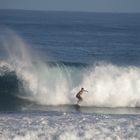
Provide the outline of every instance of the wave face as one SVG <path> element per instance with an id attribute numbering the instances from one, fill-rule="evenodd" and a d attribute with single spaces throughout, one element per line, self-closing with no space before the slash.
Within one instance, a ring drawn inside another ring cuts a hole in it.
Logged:
<path id="1" fill-rule="evenodd" d="M 5 31 L 0 37 L 0 45 L 5 54 L 5 59 L 0 61 L 0 84 L 1 96 L 4 96 L 3 93 L 7 94 L 6 99 L 10 95 L 20 102 L 20 99 L 28 101 L 34 102 L 41 105 L 56 105 L 75 104 L 76 102 L 75 94 L 83 87 L 88 90 L 88 93 L 83 94 L 83 98 L 84 100 L 82 104 L 84 106 L 109 107 L 140 107 L 140 68 L 137 66 L 119 66 L 107 63 L 100 62 L 92 65 L 76 64 L 70 64 L 58 63 L 52 64 L 44 62 L 37 55 L 25 41 L 15 33 L 11 31 Z M 6 93 L 3 91 L 8 91 Z"/>

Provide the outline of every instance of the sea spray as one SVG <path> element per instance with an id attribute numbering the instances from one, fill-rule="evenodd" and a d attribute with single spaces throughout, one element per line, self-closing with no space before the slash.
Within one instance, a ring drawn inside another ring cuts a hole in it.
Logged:
<path id="1" fill-rule="evenodd" d="M 16 72 L 17 76 L 22 83 L 23 86 L 25 91 L 25 95 L 22 98 L 26 99 L 31 100 L 40 104 L 55 104 L 53 105 L 71 103 L 69 96 L 70 90 L 68 86 L 71 85 L 67 82 L 69 82 L 68 78 L 72 76 L 68 76 L 68 73 L 66 69 L 62 69 L 62 66 L 57 65 L 56 67 L 49 67 L 43 62 L 33 55 L 31 55 L 32 53 L 31 52 L 32 50 L 29 51 L 29 45 L 15 33 L 11 31 L 8 31 L 3 34 L 3 37 L 1 34 L 1 44 L 4 49 L 5 47 L 5 50 L 7 57 L 6 63 L 10 64 L 10 65 L 15 72 Z"/>
<path id="2" fill-rule="evenodd" d="M 84 74 L 83 82 L 82 85 L 85 85 L 89 91 L 88 95 L 85 96 L 86 105 L 90 105 L 104 107 L 135 107 L 140 105 L 140 69 L 139 67 L 129 66 L 127 67 L 117 66 L 110 64 L 103 64 L 101 63 L 100 65 L 96 65 L 96 66 L 90 69 L 88 75 L 86 74 Z"/>

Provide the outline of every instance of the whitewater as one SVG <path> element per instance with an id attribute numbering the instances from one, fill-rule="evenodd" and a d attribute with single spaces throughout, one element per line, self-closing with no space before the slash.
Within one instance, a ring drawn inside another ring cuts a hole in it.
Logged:
<path id="1" fill-rule="evenodd" d="M 120 116 L 121 115 L 116 115 L 114 116 L 110 115 L 92 114 L 71 113 L 49 112 L 51 113 L 27 114 L 17 114 L 19 115 L 12 114 L 8 114 L 0 115 L 0 120 L 1 124 L 0 131 L 0 139 L 3 140 L 9 139 L 12 140 L 67 140 L 82 140 L 80 139 L 87 140 L 112 140 L 110 139 L 117 140 L 136 140 L 140 139 L 140 133 L 139 135 L 140 129 L 140 120 L 139 116 L 135 115 L 128 116 L 124 115 Z"/>

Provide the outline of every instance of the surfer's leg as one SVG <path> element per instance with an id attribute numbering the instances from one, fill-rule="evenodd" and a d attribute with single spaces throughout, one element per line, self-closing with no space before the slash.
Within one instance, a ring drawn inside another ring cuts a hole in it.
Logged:
<path id="1" fill-rule="evenodd" d="M 80 98 L 78 94 L 76 96 L 77 100 L 78 98 L 77 104 L 79 104 L 80 100 Z"/>
<path id="2" fill-rule="evenodd" d="M 77 104 L 78 104 L 83 101 L 82 97 L 80 95 L 78 98 Z"/>
<path id="3" fill-rule="evenodd" d="M 79 104 L 80 100 L 79 101 L 78 99 L 77 104 Z"/>
<path id="4" fill-rule="evenodd" d="M 79 98 L 80 102 L 84 101 L 83 100 L 83 99 L 80 95 Z"/>

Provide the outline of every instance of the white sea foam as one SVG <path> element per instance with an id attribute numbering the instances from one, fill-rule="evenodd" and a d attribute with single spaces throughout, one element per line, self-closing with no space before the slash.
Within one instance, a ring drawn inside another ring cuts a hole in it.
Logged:
<path id="1" fill-rule="evenodd" d="M 59 64 L 51 67 L 39 59 L 33 52 L 30 48 L 28 44 L 16 34 L 10 31 L 9 31 L 4 34 L 0 36 L 1 46 L 4 48 L 7 55 L 7 58 L 3 64 L 6 64 L 10 69 L 15 71 L 17 75 L 19 80 L 21 80 L 26 93 L 22 98 L 27 98 L 28 100 L 32 100 L 40 104 L 48 105 L 73 104 L 76 102 L 75 94 L 79 91 L 82 86 L 90 92 L 83 94 L 84 101 L 81 105 L 88 106 L 114 107 L 133 107 L 140 106 L 140 68 L 135 66 L 118 66 L 111 64 L 100 63 L 100 64 L 89 67 L 81 68 L 74 66 L 67 66 Z"/>
<path id="2" fill-rule="evenodd" d="M 139 116 L 131 116 L 115 115 L 117 116 L 112 115 L 108 115 L 86 114 L 74 114 L 70 113 L 62 114 L 64 113 L 49 112 L 51 113 L 41 114 L 1 114 L 0 117 L 0 139 L 3 140 L 58 140 L 92 140 L 90 139 L 97 140 L 138 140 L 140 139 L 140 135 L 139 133 L 140 129 L 139 124 L 140 124 L 140 120 Z"/>
<path id="3" fill-rule="evenodd" d="M 89 70 L 88 75 L 86 73 L 84 76 L 82 85 L 84 85 L 89 91 L 89 96 L 87 95 L 86 94 L 85 99 L 89 105 L 113 107 L 126 106 L 132 107 L 139 106 L 140 104 L 140 68 L 138 67 L 123 67 L 115 66 L 111 64 L 101 64 L 101 65 L 93 67 L 93 68 Z"/>

